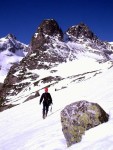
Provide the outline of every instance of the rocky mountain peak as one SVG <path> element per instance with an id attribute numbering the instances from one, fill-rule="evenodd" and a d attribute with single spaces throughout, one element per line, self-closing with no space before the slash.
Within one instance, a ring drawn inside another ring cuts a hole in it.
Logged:
<path id="1" fill-rule="evenodd" d="M 14 53 L 18 51 L 27 52 L 29 49 L 27 45 L 23 43 L 21 43 L 21 42 L 17 40 L 16 36 L 12 34 L 8 34 L 8 35 L 0 39 L 0 52 L 8 50 L 9 51 Z"/>
<path id="2" fill-rule="evenodd" d="M 72 26 L 72 27 L 68 29 L 66 33 L 67 33 L 68 36 L 69 34 L 69 38 L 72 37 L 74 37 L 78 39 L 79 38 L 87 38 L 91 40 L 94 40 L 98 38 L 94 35 L 94 34 L 89 28 L 88 26 L 83 23 L 81 23 L 75 26 Z"/>
<path id="3" fill-rule="evenodd" d="M 16 40 L 16 36 L 10 33 L 10 35 L 9 33 L 6 37 L 6 39 L 12 39 Z"/>
<path id="4" fill-rule="evenodd" d="M 48 43 L 52 40 L 51 39 L 50 37 L 54 37 L 58 39 L 59 40 L 63 40 L 63 33 L 57 22 L 53 19 L 46 19 L 45 21 L 44 19 L 38 28 L 36 32 L 32 38 L 31 44 L 32 50 L 35 50 L 41 48 L 39 47 L 44 47 L 45 42 L 46 43 Z"/>
<path id="5" fill-rule="evenodd" d="M 40 25 L 37 31 L 37 33 L 41 33 L 52 36 L 58 36 L 58 34 L 61 38 L 63 35 L 62 30 L 60 28 L 57 22 L 53 19 L 47 19 L 43 21 Z"/>

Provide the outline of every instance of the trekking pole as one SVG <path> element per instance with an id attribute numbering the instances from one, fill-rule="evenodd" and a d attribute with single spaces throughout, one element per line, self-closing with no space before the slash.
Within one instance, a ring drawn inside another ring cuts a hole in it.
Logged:
<path id="1" fill-rule="evenodd" d="M 51 105 L 50 112 L 52 112 L 52 103 Z"/>

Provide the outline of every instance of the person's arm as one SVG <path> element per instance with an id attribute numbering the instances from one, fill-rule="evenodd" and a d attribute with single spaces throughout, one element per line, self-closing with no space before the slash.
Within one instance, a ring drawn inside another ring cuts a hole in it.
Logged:
<path id="1" fill-rule="evenodd" d="M 42 100 L 43 100 L 44 94 L 41 95 L 43 96 L 41 96 L 39 104 L 41 104 Z"/>

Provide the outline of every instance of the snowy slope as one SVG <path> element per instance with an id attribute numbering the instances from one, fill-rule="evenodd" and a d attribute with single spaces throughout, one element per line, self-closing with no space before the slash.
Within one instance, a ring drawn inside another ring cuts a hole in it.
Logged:
<path id="1" fill-rule="evenodd" d="M 113 79 L 113 70 L 112 63 L 108 62 L 100 65 L 96 62 L 91 60 L 90 61 L 81 59 L 77 62 L 73 61 L 68 63 L 63 63 L 57 67 L 58 73 L 65 77 L 71 75 L 73 73 L 77 74 L 81 74 L 85 71 L 92 72 L 92 70 L 100 70 L 101 73 L 95 76 L 95 75 L 85 74 L 85 79 L 81 81 L 82 80 L 77 80 L 77 82 L 72 82 L 70 78 L 63 80 L 57 84 L 53 84 L 49 89 L 53 99 L 53 109 L 45 120 L 43 120 L 41 115 L 42 113 L 42 105 L 39 105 L 39 96 L 31 101 L 26 102 L 7 110 L 0 113 L 0 150 L 59 150 L 76 150 L 106 150 L 113 150 L 113 126 L 112 128 L 113 120 L 113 83 L 112 85 Z M 80 143 L 74 145 L 69 148 L 66 147 L 66 142 L 64 137 L 62 131 L 60 120 L 60 112 L 66 105 L 79 100 L 86 100 L 97 103 L 111 116 L 108 122 L 86 131 Z M 31 89 L 27 88 L 22 91 L 19 98 L 19 96 L 14 98 L 24 102 L 25 97 L 36 90 L 34 86 L 31 83 Z M 42 76 L 46 75 L 45 70 L 41 70 L 43 71 L 39 73 L 43 75 Z M 39 89 L 40 89 L 45 85 L 40 82 Z M 75 65 L 75 70 L 69 67 Z M 42 94 L 43 90 L 39 90 L 40 94 Z M 90 65 L 88 67 L 89 61 Z M 81 63 L 83 63 L 82 68 Z M 49 70 L 47 73 L 49 74 Z M 65 88 L 61 87 L 65 86 Z M 68 72 L 67 70 L 68 67 Z"/>
<path id="2" fill-rule="evenodd" d="M 108 42 L 112 45 L 113 45 L 113 42 Z"/>
<path id="3" fill-rule="evenodd" d="M 38 90 L 39 92 L 46 86 L 56 87 L 53 89 L 57 90 L 61 90 L 63 88 L 67 87 L 72 84 L 78 83 L 85 80 L 89 79 L 107 70 L 111 67 L 112 67 L 112 62 L 110 61 L 104 62 L 106 63 L 101 63 L 99 64 L 95 59 L 91 58 L 88 57 L 88 58 L 81 55 L 78 59 L 71 61 L 65 62 L 57 66 L 47 70 L 43 69 L 39 70 L 31 70 L 33 71 L 27 69 L 26 74 L 30 73 L 29 72 L 36 75 L 37 76 L 39 76 L 37 80 L 32 80 L 28 78 L 26 78 L 21 82 L 19 84 L 26 83 L 30 83 L 29 86 L 24 87 L 23 90 L 14 96 L 7 96 L 8 101 L 7 99 L 6 104 L 8 105 L 10 104 L 15 105 L 20 104 L 27 100 L 29 97 L 35 95 L 36 91 Z M 44 81 L 46 78 L 50 78 L 50 81 L 44 82 Z M 16 90 L 12 88 L 10 92 L 14 92 Z M 18 71 L 16 75 L 16 72 L 14 75 L 15 77 L 18 75 Z M 35 84 L 37 81 L 38 85 L 36 87 Z M 29 93 L 25 93 L 28 89 Z M 20 99 L 20 97 L 22 98 L 24 97 L 24 99 Z M 24 96 L 23 97 L 23 92 L 24 94 Z M 20 69 L 19 71 L 21 71 Z M 53 77 L 53 81 L 52 79 Z M 19 83 L 15 83 L 17 84 Z"/>
<path id="4" fill-rule="evenodd" d="M 1 78 L 0 82 L 3 82 L 10 68 L 13 64 L 18 63 L 26 56 L 27 52 L 28 46 L 16 40 L 16 39 L 12 34 L 8 34 L 7 36 L 0 39 L 0 78 Z"/>

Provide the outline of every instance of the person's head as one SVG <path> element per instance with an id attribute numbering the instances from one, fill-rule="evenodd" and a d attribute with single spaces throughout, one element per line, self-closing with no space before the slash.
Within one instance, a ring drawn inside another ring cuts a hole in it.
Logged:
<path id="1" fill-rule="evenodd" d="M 46 92 L 48 92 L 48 88 L 46 86 L 45 91 Z"/>

